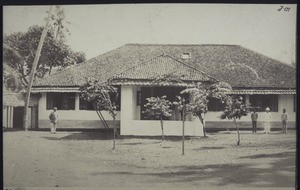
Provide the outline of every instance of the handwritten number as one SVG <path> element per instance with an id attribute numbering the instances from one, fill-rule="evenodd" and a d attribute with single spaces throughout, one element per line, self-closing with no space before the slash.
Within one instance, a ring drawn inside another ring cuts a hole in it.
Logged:
<path id="1" fill-rule="evenodd" d="M 282 11 L 282 10 L 286 12 L 289 12 L 291 8 L 289 7 L 280 6 L 280 8 L 276 11 Z"/>

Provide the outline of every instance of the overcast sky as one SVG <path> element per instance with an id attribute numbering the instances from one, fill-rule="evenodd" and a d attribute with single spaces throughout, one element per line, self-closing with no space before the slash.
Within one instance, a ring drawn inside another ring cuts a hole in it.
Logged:
<path id="1" fill-rule="evenodd" d="M 281 5 L 264 5 L 196 4 L 130 4 L 126 5 L 72 5 L 64 6 L 67 21 L 72 22 L 67 26 L 71 34 L 67 37 L 68 43 L 73 50 L 85 52 L 88 60 L 89 59 L 128 43 L 191 44 L 237 44 L 286 63 L 290 63 L 295 60 L 296 28 L 296 5 L 282 5 L 285 7 L 290 7 L 290 11 L 278 10 Z M 45 25 L 46 11 L 50 6 L 5 6 L 3 9 L 3 30 L 6 35 L 15 32 L 25 32 L 32 25 Z"/>

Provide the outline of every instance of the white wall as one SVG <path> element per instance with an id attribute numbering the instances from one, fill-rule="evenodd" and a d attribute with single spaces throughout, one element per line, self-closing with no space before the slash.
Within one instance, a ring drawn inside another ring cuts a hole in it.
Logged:
<path id="1" fill-rule="evenodd" d="M 59 118 L 59 120 L 99 120 L 99 118 L 95 110 L 79 110 L 79 96 L 77 93 L 76 97 L 75 102 L 75 110 L 58 110 Z M 46 107 L 46 93 L 42 93 L 42 95 L 39 101 L 38 107 L 39 105 L 39 110 L 38 114 L 39 120 L 49 120 L 49 114 L 54 110 L 47 110 Z M 106 111 L 101 111 L 101 112 L 103 116 L 106 120 L 112 120 L 112 118 L 110 114 Z M 116 120 L 119 120 L 120 118 L 120 112 L 117 112 L 117 115 Z"/>
<path id="2" fill-rule="evenodd" d="M 137 91 L 141 89 L 139 86 L 121 86 L 121 105 L 122 115 L 119 111 L 116 120 L 120 120 L 121 135 L 161 135 L 161 130 L 160 126 L 159 121 L 145 120 L 140 120 L 140 111 L 141 107 L 136 105 L 136 99 Z M 79 98 L 78 93 L 76 97 L 75 106 L 76 110 L 58 110 L 60 120 L 100 120 L 96 112 L 92 110 L 79 110 Z M 279 95 L 278 112 L 272 112 L 273 117 L 273 121 L 280 121 L 280 117 L 283 108 L 286 108 L 289 116 L 289 121 L 295 121 L 296 117 L 296 114 L 293 110 L 293 102 L 294 100 L 293 95 Z M 202 126 L 199 120 L 196 118 L 191 121 L 186 121 L 186 134 L 189 135 L 202 136 Z M 182 135 L 181 121 L 165 121 L 165 135 Z M 40 99 L 38 104 L 39 108 L 39 120 L 49 120 L 48 116 L 53 110 L 46 110 L 46 93 L 43 93 Z M 213 121 L 232 122 L 228 120 L 223 120 L 219 119 L 220 113 L 222 112 L 210 112 L 206 114 L 206 122 Z M 107 120 L 111 120 L 111 117 L 107 111 L 102 111 L 103 116 Z M 250 115 L 243 117 L 238 121 L 245 121 L 250 122 L 251 120 Z M 264 112 L 258 112 L 259 118 L 262 118 Z"/>
<path id="3" fill-rule="evenodd" d="M 161 135 L 161 128 L 160 121 L 148 120 L 139 120 L 140 116 L 140 106 L 136 106 L 136 97 L 137 91 L 141 87 L 129 86 L 121 86 L 121 111 L 122 109 L 121 119 L 120 123 L 121 135 L 145 135 L 156 136 Z M 185 121 L 185 134 L 191 136 L 203 136 L 203 126 L 197 118 L 193 118 L 193 121 Z M 178 136 L 182 135 L 182 121 L 164 121 L 164 135 L 173 135 Z"/>

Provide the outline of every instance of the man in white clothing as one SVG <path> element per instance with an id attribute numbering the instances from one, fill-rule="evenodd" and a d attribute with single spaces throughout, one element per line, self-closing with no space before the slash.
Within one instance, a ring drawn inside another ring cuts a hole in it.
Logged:
<path id="1" fill-rule="evenodd" d="M 270 133 L 270 123 L 272 120 L 272 116 L 270 112 L 270 108 L 268 106 L 266 109 L 266 113 L 264 115 L 263 121 L 264 125 L 264 129 L 265 133 Z"/>
<path id="2" fill-rule="evenodd" d="M 52 134 L 54 133 L 55 135 L 56 131 L 56 130 L 58 119 L 57 107 L 54 107 L 53 111 L 49 116 L 50 122 L 52 123 L 51 128 L 51 132 Z"/>

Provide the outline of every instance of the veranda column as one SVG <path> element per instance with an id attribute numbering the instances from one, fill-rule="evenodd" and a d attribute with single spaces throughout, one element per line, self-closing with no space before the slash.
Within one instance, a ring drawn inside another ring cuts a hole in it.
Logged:
<path id="1" fill-rule="evenodd" d="M 10 128 L 13 128 L 13 121 L 14 123 L 13 118 L 14 107 L 11 106 L 10 109 Z"/>
<path id="2" fill-rule="evenodd" d="M 131 132 L 132 121 L 134 117 L 133 116 L 134 111 L 133 108 L 134 101 L 133 100 L 133 87 L 131 86 L 121 86 L 121 101 L 120 120 L 120 131 L 121 135 L 129 135 Z"/>
<path id="3" fill-rule="evenodd" d="M 250 103 L 250 95 L 246 94 L 245 97 L 245 103 L 248 104 Z"/>
<path id="4" fill-rule="evenodd" d="M 76 93 L 75 98 L 75 110 L 78 111 L 79 110 L 79 106 L 80 102 L 78 101 L 80 101 L 80 97 L 79 93 Z"/>

